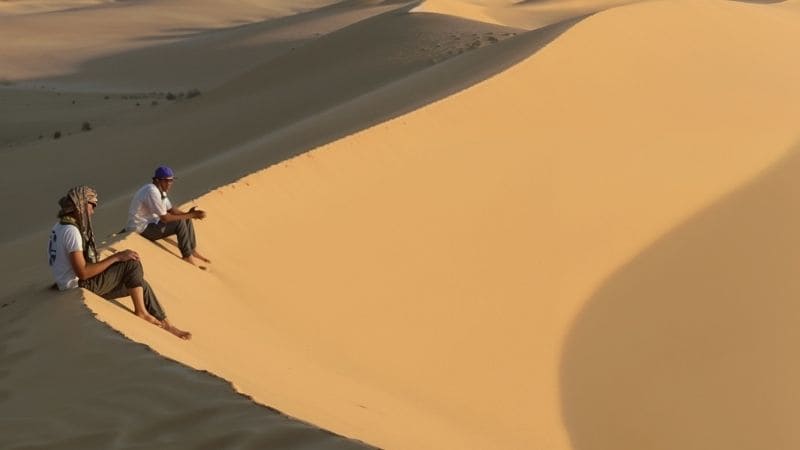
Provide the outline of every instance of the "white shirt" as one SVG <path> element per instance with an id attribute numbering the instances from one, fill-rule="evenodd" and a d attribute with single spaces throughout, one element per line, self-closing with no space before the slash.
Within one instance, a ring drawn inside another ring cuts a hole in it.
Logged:
<path id="1" fill-rule="evenodd" d="M 172 207 L 171 201 L 167 198 L 166 193 L 162 194 L 156 186 L 152 183 L 148 183 L 139 189 L 134 196 L 129 208 L 128 219 L 126 226 L 126 230 L 140 233 L 151 223 L 158 223 L 161 216 L 165 215 Z"/>
<path id="2" fill-rule="evenodd" d="M 83 242 L 80 232 L 76 226 L 57 223 L 51 231 L 48 248 L 48 261 L 55 280 L 60 290 L 72 289 L 78 287 L 78 278 L 73 269 L 69 257 L 70 253 L 78 251 L 83 251 Z"/>

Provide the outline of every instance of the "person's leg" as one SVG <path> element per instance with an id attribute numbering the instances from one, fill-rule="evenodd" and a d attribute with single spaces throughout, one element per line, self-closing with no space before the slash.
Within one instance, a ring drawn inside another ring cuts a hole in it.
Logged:
<path id="1" fill-rule="evenodd" d="M 192 252 L 192 256 L 199 259 L 204 262 L 210 263 L 209 259 L 202 255 L 197 251 L 197 244 L 193 221 L 189 220 L 186 220 L 188 235 L 189 245 Z"/>
<path id="2" fill-rule="evenodd" d="M 160 320 L 152 315 L 147 309 L 144 303 L 143 270 L 140 262 L 136 260 L 129 260 L 113 264 L 103 272 L 89 279 L 81 281 L 79 285 L 106 299 L 115 299 L 130 295 L 133 301 L 134 309 L 134 314 L 152 323 L 160 325 Z"/>
<path id="3" fill-rule="evenodd" d="M 153 316 L 162 321 L 166 319 L 166 315 L 154 292 L 147 281 L 143 280 L 142 286 L 143 292 L 143 303 L 146 310 Z"/>
<path id="4" fill-rule="evenodd" d="M 165 238 L 172 235 L 176 235 L 180 251 L 183 259 L 190 263 L 195 264 L 193 257 L 196 245 L 196 240 L 193 226 L 190 219 L 186 219 L 167 223 L 159 222 L 155 224 L 150 224 L 142 231 L 141 235 L 147 239 L 153 241 Z"/>
<path id="5" fill-rule="evenodd" d="M 154 241 L 176 234 L 176 222 L 166 223 L 163 222 L 151 223 L 139 234 L 149 240 Z"/>
<path id="6" fill-rule="evenodd" d="M 196 248 L 197 244 L 196 243 L 196 237 L 194 228 L 192 220 L 188 219 L 184 221 L 186 228 L 187 237 L 187 241 L 189 248 L 193 253 Z"/>
<path id="7" fill-rule="evenodd" d="M 147 310 L 144 299 L 144 290 L 142 286 L 131 288 L 128 291 L 132 299 L 134 306 L 134 313 L 139 317 L 157 326 L 164 326 L 163 321 L 154 316 Z"/>
<path id="8" fill-rule="evenodd" d="M 178 328 L 169 322 L 154 292 L 147 281 L 144 279 L 142 288 L 143 300 L 144 306 L 150 314 L 160 320 L 161 326 L 166 330 L 178 337 L 186 340 L 191 339 L 191 333 L 187 331 Z"/>
<path id="9" fill-rule="evenodd" d="M 128 290 L 124 282 L 130 276 L 128 275 L 133 268 L 129 261 L 115 263 L 101 273 L 91 278 L 79 282 L 79 286 L 88 290 L 106 299 L 114 299 L 127 296 Z"/>
<path id="10" fill-rule="evenodd" d="M 134 314 L 143 319 L 166 330 L 178 337 L 187 340 L 191 338 L 191 333 L 177 328 L 167 320 L 166 315 L 153 290 L 143 277 L 143 268 L 139 260 L 130 260 L 113 264 L 105 271 L 92 278 L 79 282 L 80 286 L 89 290 L 107 299 L 113 299 L 131 295 L 134 307 Z"/>
<path id="11" fill-rule="evenodd" d="M 177 327 L 169 322 L 166 315 L 150 285 L 144 278 L 144 270 L 140 261 L 134 260 L 130 260 L 112 264 L 108 269 L 93 277 L 79 283 L 80 287 L 87 289 L 106 299 L 114 299 L 130 295 L 133 302 L 133 313 L 145 320 L 168 331 L 181 339 L 192 339 L 192 334 Z"/>
<path id="12" fill-rule="evenodd" d="M 194 251 L 195 243 L 194 229 L 190 219 L 186 219 L 174 222 L 176 225 L 176 233 L 178 242 L 178 246 L 184 259 L 191 257 Z"/>

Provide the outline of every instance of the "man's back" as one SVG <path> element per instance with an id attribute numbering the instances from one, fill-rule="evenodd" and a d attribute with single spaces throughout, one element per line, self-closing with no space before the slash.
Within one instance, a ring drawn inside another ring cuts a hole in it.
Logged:
<path id="1" fill-rule="evenodd" d="M 58 223 L 53 228 L 51 232 L 48 247 L 48 262 L 59 289 L 64 290 L 78 287 L 78 278 L 71 265 L 69 258 L 70 253 L 78 251 L 83 251 L 83 244 L 80 232 L 76 226 L 70 224 Z"/>

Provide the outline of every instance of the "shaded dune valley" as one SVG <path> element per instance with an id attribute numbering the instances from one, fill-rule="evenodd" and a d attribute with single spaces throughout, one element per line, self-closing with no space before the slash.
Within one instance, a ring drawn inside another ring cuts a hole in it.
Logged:
<path id="1" fill-rule="evenodd" d="M 146 346 L 131 341 L 96 321 L 84 305 L 81 292 L 34 292 L 34 297 L 15 301 L 4 300 L 0 336 L 3 343 L 0 353 L 0 402 L 3 449 L 101 449 L 124 448 L 199 449 L 259 449 L 263 448 L 300 449 L 318 448 L 349 450 L 369 449 L 374 447 L 324 431 L 253 402 L 251 398 L 235 392 L 228 382 L 206 372 L 194 370 L 174 361 L 166 360 Z M 30 327 L 31 322 L 50 326 Z"/>
<path id="2" fill-rule="evenodd" d="M 797 273 L 800 250 L 800 216 L 794 207 L 800 195 L 797 174 L 800 169 L 800 146 L 793 146 L 782 159 L 759 176 L 688 218 L 611 274 L 593 294 L 573 324 L 564 348 L 561 370 L 565 421 L 577 449 L 636 448 L 669 449 L 742 448 L 795 448 L 800 441 L 800 436 L 793 424 L 798 414 L 798 363 L 795 357 L 798 335 L 796 323 L 800 315 L 796 300 L 800 294 Z"/>
<path id="3" fill-rule="evenodd" d="M 798 290 L 800 118 L 800 1 L 691 0 L 397 1 L 92 1 L 24 0 L 0 5 L 0 65 L 0 201 L 15 208 L 0 225 L 0 449 L 311 449 L 794 450 L 800 443 L 795 423 L 799 365 L 794 360 Z M 186 342 L 135 317 L 129 297 L 110 302 L 86 290 L 54 291 L 44 252 L 58 199 L 70 185 L 95 185 L 101 196 L 94 222 L 103 257 L 130 248 L 142 258 L 145 274 L 174 324 L 193 332 Z M 155 242 L 120 231 L 132 194 L 164 162 L 179 175 L 169 196 L 182 208 L 199 207 L 209 216 L 194 222 L 201 252 L 212 260 L 201 269 L 182 261 L 174 238 Z M 61 24 L 60 39 L 23 34 Z M 80 27 L 94 27 L 103 45 L 88 46 Z M 41 130 L 66 130 L 57 138 Z"/>

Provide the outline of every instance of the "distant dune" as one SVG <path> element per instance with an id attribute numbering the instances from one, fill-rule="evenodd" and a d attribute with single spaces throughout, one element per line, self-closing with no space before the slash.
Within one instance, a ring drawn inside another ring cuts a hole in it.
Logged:
<path id="1" fill-rule="evenodd" d="M 794 56 L 800 37 L 800 1 L 750 2 L 719 0 L 466 2 L 303 2 L 199 2 L 196 17 L 178 0 L 32 14 L 0 4 L 0 30 L 61 25 L 70 39 L 87 39 L 80 27 L 122 20 L 112 8 L 132 7 L 153 25 L 108 32 L 108 47 L 90 48 L 56 40 L 21 48 L 0 44 L 11 60 L 0 98 L 0 162 L 0 200 L 15 212 L 0 225 L 5 289 L 0 294 L 2 333 L 0 408 L 9 433 L 0 433 L 2 448 L 251 448 L 524 449 L 795 449 L 800 443 L 794 422 L 800 365 L 794 362 L 799 235 L 800 63 Z M 95 185 L 102 195 L 96 223 L 106 254 L 130 247 L 142 255 L 146 274 L 175 323 L 194 332 L 191 342 L 180 341 L 131 315 L 129 299 L 111 303 L 85 291 L 58 293 L 44 289 L 51 282 L 41 254 L 59 195 L 79 182 Z M 173 199 L 208 211 L 208 219 L 196 222 L 201 248 L 213 261 L 205 271 L 182 262 L 172 242 L 152 243 L 136 235 L 117 235 L 131 194 L 159 163 L 170 163 L 179 171 Z M 64 48 L 64 57 L 46 68 L 40 56 Z M 257 407 L 251 400 L 330 433 Z M 173 29 L 201 27 L 180 37 Z M 97 126 L 80 132 L 84 119 Z M 166 91 L 185 95 L 168 101 Z"/>
<path id="2" fill-rule="evenodd" d="M 451 15 L 481 21 L 528 29 L 534 29 L 576 17 L 601 11 L 615 7 L 639 2 L 643 0 L 524 0 L 520 1 L 504 0 L 481 2 L 472 2 L 461 0 L 424 0 L 415 10 Z"/>

